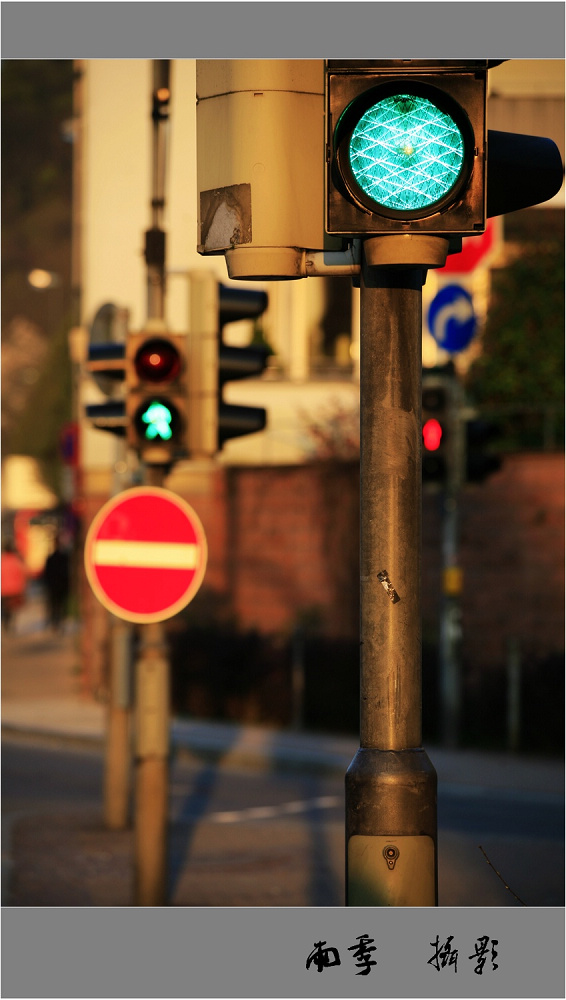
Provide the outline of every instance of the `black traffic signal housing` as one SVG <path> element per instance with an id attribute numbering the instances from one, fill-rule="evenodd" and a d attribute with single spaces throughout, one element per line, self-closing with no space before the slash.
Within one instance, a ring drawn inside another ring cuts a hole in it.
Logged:
<path id="1" fill-rule="evenodd" d="M 127 367 L 125 344 L 120 342 L 93 343 L 89 347 L 85 368 L 105 393 L 110 393 L 114 385 L 125 380 Z M 85 404 L 85 414 L 94 428 L 106 431 L 122 437 L 126 434 L 127 422 L 125 400 L 109 398 L 105 403 Z"/>
<path id="2" fill-rule="evenodd" d="M 475 416 L 465 420 L 465 481 L 469 483 L 482 483 L 502 467 L 502 457 L 492 450 L 492 445 L 500 436 L 500 429 L 497 423 Z"/>
<path id="3" fill-rule="evenodd" d="M 456 237 L 484 232 L 486 218 L 537 205 L 553 197 L 562 185 L 564 170 L 558 146 L 548 138 L 487 130 L 486 107 L 487 74 L 492 61 L 422 60 L 327 61 L 326 78 L 326 233 L 348 237 L 383 234 L 432 234 Z"/>
<path id="4" fill-rule="evenodd" d="M 486 126 L 487 61 L 424 60 L 328 61 L 326 77 L 327 163 L 326 232 L 351 237 L 367 234 L 475 234 L 485 229 Z"/>
<path id="5" fill-rule="evenodd" d="M 268 295 L 263 290 L 235 288 L 219 285 L 218 292 L 218 325 L 219 329 L 218 358 L 217 437 L 217 445 L 220 450 L 227 440 L 261 431 L 266 427 L 267 415 L 265 408 L 238 405 L 226 403 L 223 398 L 223 388 L 228 382 L 260 375 L 266 368 L 268 358 L 271 352 L 268 347 L 252 345 L 244 347 L 236 347 L 225 344 L 222 340 L 224 325 L 244 319 L 254 319 L 263 314 L 268 306 Z"/>
<path id="6" fill-rule="evenodd" d="M 455 472 L 457 434 L 456 430 L 455 383 L 454 376 L 444 369 L 430 369 L 423 372 L 422 399 L 422 483 L 434 484 L 441 487 L 446 487 L 452 482 Z"/>
<path id="7" fill-rule="evenodd" d="M 147 330 L 142 332 L 128 334 L 126 345 L 127 375 L 126 388 L 127 442 L 147 465 L 169 465 L 188 454 L 187 439 L 187 336 L 183 334 L 172 334 L 160 331 Z"/>

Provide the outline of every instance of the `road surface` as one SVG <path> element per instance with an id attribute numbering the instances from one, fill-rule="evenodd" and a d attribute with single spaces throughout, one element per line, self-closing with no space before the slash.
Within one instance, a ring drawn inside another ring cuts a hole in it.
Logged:
<path id="1" fill-rule="evenodd" d="M 344 811 L 343 782 L 338 777 L 227 769 L 209 762 L 199 765 L 179 758 L 172 763 L 170 779 L 169 899 L 173 906 L 343 906 L 344 895 Z M 2 757 L 3 817 L 11 859 L 10 905 L 131 905 L 132 831 L 107 831 L 102 824 L 102 753 L 46 742 L 4 739 Z M 439 905 L 447 906 L 564 906 L 563 799 L 558 795 L 496 791 L 459 785 L 439 787 Z M 490 866 L 478 846 L 482 846 L 491 862 Z"/>

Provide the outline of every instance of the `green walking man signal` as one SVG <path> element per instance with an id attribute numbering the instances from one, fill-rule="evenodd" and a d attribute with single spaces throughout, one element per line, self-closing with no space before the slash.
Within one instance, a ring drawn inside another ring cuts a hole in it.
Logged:
<path id="1" fill-rule="evenodd" d="M 159 440 L 164 442 L 172 440 L 173 434 L 172 426 L 173 422 L 173 414 L 171 410 L 167 405 L 156 400 L 152 400 L 149 404 L 146 409 L 141 409 L 139 415 L 140 425 L 145 425 L 145 429 L 141 426 L 142 437 L 148 441 L 152 441 Z"/>

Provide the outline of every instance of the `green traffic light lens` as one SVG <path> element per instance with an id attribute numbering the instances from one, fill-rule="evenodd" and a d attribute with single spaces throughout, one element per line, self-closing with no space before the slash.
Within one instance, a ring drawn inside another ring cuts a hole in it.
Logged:
<path id="1" fill-rule="evenodd" d="M 351 174 L 361 190 L 372 203 L 387 210 L 407 213 L 423 211 L 442 201 L 453 189 L 461 178 L 465 157 L 465 145 L 462 131 L 451 115 L 425 96 L 407 92 L 385 97 L 370 106 L 360 118 L 351 133 L 348 145 L 348 155 Z"/>

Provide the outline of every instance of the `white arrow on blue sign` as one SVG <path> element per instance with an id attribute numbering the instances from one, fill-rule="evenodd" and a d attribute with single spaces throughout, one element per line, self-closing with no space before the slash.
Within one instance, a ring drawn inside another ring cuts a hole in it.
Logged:
<path id="1" fill-rule="evenodd" d="M 440 290 L 431 303 L 428 312 L 427 320 L 429 329 L 436 342 L 445 350 L 450 353 L 456 353 L 467 347 L 475 334 L 477 326 L 477 319 L 474 312 L 472 296 L 467 290 L 458 285 L 447 285 Z"/>

